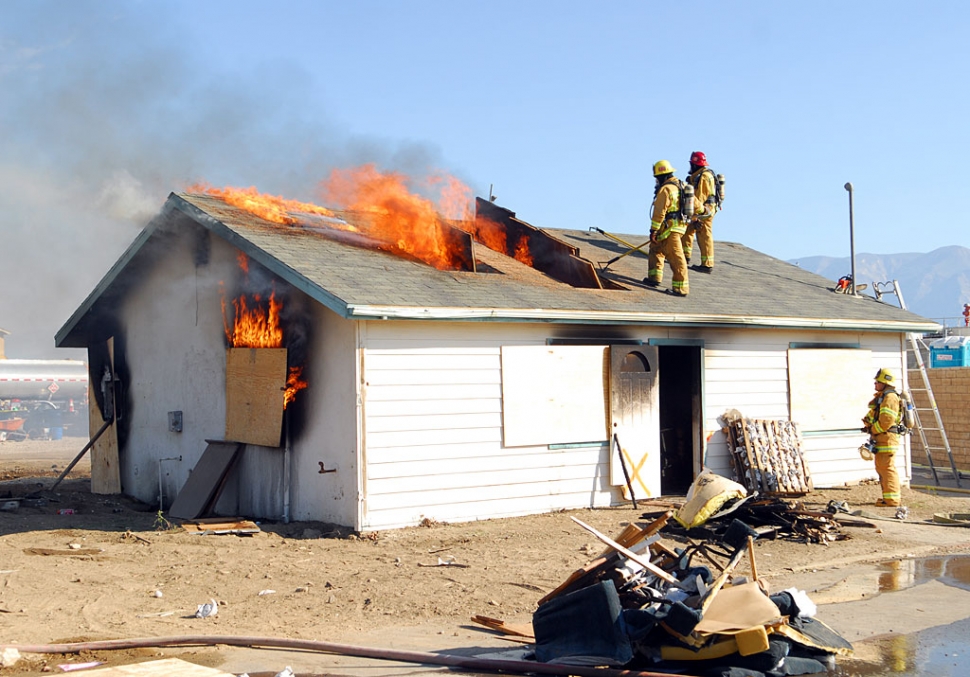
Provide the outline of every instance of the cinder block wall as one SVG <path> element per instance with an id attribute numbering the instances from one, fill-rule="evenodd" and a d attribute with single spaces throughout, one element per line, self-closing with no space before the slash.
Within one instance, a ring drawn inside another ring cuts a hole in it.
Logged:
<path id="1" fill-rule="evenodd" d="M 970 470 L 970 367 L 953 367 L 947 368 L 926 369 L 930 379 L 930 384 L 942 418 L 943 424 L 957 468 L 961 470 Z M 917 391 L 923 387 L 922 379 L 918 370 L 910 370 L 908 376 L 917 409 L 930 406 L 925 393 Z M 934 449 L 943 446 L 938 433 L 934 431 L 927 431 L 927 441 L 933 449 L 933 457 L 935 465 L 949 467 L 949 460 L 943 451 Z M 927 461 L 917 435 L 913 434 L 912 439 L 912 459 L 914 463 L 925 465 Z M 924 427 L 936 427 L 932 412 L 920 412 L 921 420 Z"/>

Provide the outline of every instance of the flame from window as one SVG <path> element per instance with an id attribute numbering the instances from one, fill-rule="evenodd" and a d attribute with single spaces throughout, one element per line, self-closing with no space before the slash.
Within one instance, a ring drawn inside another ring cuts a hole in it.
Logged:
<path id="1" fill-rule="evenodd" d="M 222 309 L 225 335 L 230 346 L 235 347 L 262 348 L 281 348 L 283 344 L 283 333 L 280 321 L 281 302 L 277 300 L 274 289 L 267 300 L 259 294 L 241 295 L 232 301 L 233 311 L 233 322 L 231 328 L 227 318 L 227 306 L 224 291 L 220 283 L 222 291 L 221 305 Z M 307 387 L 308 383 L 302 379 L 302 366 L 291 366 L 288 370 L 287 380 L 283 395 L 284 399 L 284 408 L 294 401 L 298 391 Z M 248 273 L 248 260 L 243 253 L 239 255 L 240 266 Z"/>

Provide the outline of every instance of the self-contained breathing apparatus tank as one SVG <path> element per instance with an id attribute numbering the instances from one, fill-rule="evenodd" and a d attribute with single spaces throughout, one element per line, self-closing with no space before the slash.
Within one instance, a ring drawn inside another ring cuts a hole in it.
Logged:
<path id="1" fill-rule="evenodd" d="M 693 186 L 688 182 L 684 182 L 681 188 L 681 200 L 680 204 L 681 218 L 685 220 L 693 216 L 695 199 Z"/>
<path id="2" fill-rule="evenodd" d="M 718 195 L 718 207 L 719 209 L 724 200 L 725 196 L 725 178 L 723 174 L 718 174 L 715 176 L 716 184 L 717 184 L 716 191 Z"/>

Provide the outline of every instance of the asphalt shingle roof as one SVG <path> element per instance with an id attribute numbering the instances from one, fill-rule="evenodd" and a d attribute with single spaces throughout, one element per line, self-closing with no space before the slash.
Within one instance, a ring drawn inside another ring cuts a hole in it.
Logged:
<path id="1" fill-rule="evenodd" d="M 344 317 L 381 318 L 552 321 L 615 324 L 662 324 L 774 326 L 926 332 L 938 329 L 934 322 L 867 296 L 853 297 L 832 292 L 832 281 L 737 243 L 716 241 L 714 273 L 689 272 L 690 294 L 687 298 L 672 297 L 662 291 L 670 286 L 671 272 L 668 266 L 662 288 L 649 288 L 642 281 L 647 272 L 646 254 L 632 253 L 606 267 L 605 263 L 630 249 L 597 231 L 544 229 L 547 233 L 579 249 L 579 255 L 595 264 L 601 277 L 620 285 L 622 289 L 582 289 L 560 282 L 520 262 L 476 244 L 474 257 L 486 272 L 441 271 L 418 261 L 332 239 L 318 229 L 274 224 L 208 195 L 172 194 L 163 209 L 56 336 L 57 345 L 76 345 L 75 331 L 103 294 L 110 294 L 114 281 L 137 256 L 139 248 L 153 237 L 158 223 L 173 215 L 183 214 L 225 239 L 277 275 Z M 614 234 L 628 243 L 639 245 L 647 236 Z"/>

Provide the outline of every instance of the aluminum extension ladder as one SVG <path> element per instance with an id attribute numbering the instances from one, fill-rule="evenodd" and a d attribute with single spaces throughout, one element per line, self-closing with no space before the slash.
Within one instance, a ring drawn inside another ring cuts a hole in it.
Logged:
<path id="1" fill-rule="evenodd" d="M 920 372 L 923 388 L 909 388 L 910 400 L 915 402 L 912 396 L 913 392 L 925 393 L 929 407 L 915 407 L 915 430 L 925 453 L 936 485 L 941 485 L 933 459 L 932 451 L 945 451 L 949 461 L 952 474 L 957 486 L 961 487 L 960 473 L 955 464 L 952 452 L 932 389 L 926 366 L 922 357 L 921 347 L 925 347 L 921 336 L 908 332 L 907 369 L 911 353 Z M 900 308 L 907 309 L 898 280 L 883 283 L 874 283 L 873 287 L 878 301 L 884 294 L 893 294 L 897 297 Z M 943 446 L 932 446 L 927 439 L 927 432 L 936 433 Z M 926 427 L 923 423 L 923 414 L 931 414 L 936 427 Z M 892 289 L 888 288 L 891 283 Z"/>

